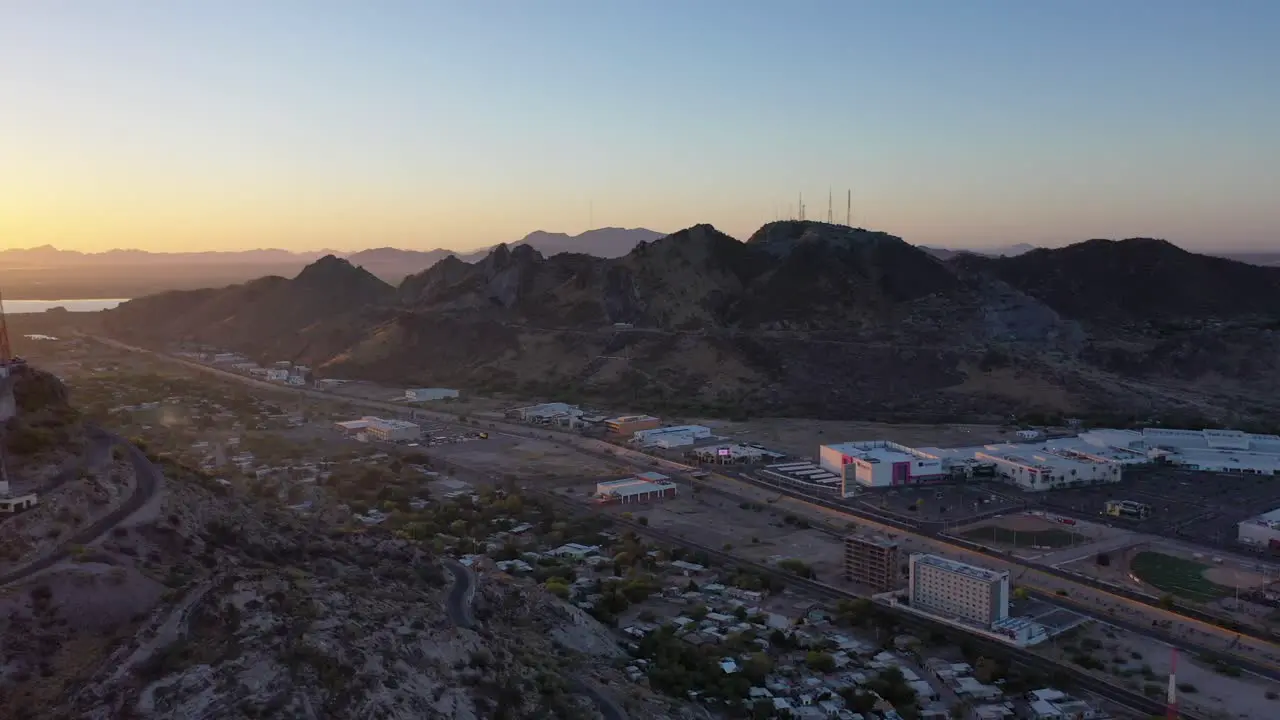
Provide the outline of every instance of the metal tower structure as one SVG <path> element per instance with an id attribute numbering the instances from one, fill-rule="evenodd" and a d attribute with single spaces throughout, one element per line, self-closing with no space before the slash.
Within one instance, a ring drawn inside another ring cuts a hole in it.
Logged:
<path id="1" fill-rule="evenodd" d="M 832 196 L 832 192 L 829 187 L 828 209 L 827 224 L 833 224 L 833 217 Z"/>
<path id="2" fill-rule="evenodd" d="M 0 290 L 0 363 L 7 364 L 14 358 L 11 347 L 8 332 L 4 311 L 2 290 Z"/>
<path id="3" fill-rule="evenodd" d="M 847 199 L 846 222 L 846 226 L 851 227 L 851 189 L 847 191 Z"/>
<path id="4" fill-rule="evenodd" d="M 1167 695 L 1167 720 L 1177 720 L 1178 716 L 1177 706 L 1176 685 L 1176 672 L 1177 652 L 1177 648 L 1171 648 L 1171 667 L 1168 684 Z"/>

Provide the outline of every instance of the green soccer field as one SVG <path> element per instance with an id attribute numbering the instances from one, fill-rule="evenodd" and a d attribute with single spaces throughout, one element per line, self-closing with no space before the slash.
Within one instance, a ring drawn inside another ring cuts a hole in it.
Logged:
<path id="1" fill-rule="evenodd" d="M 1214 583 L 1204 577 L 1203 572 L 1212 566 L 1205 563 L 1151 551 L 1145 551 L 1137 554 L 1130 563 L 1130 570 L 1140 580 L 1153 586 L 1162 591 L 1199 602 L 1208 602 L 1233 594 L 1235 589 Z"/>

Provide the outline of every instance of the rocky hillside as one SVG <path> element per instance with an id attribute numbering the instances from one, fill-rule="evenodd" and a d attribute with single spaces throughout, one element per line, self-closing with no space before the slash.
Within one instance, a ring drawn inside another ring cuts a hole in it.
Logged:
<path id="1" fill-rule="evenodd" d="M 188 720 L 279 717 L 424 719 L 600 718 L 595 701 L 582 693 L 582 681 L 631 688 L 612 663 L 620 649 L 604 627 L 536 586 L 480 576 L 474 602 L 476 629 L 459 626 L 448 605 L 453 578 L 426 544 L 400 538 L 385 530 L 350 533 L 232 492 L 191 470 L 158 459 L 153 464 L 164 477 L 154 495 L 137 510 L 116 518 L 97 540 L 83 541 L 41 531 L 31 536 L 44 544 L 29 553 L 0 559 L 0 718 L 161 718 Z M 96 492 L 85 477 L 66 486 L 40 508 L 8 521 L 53 528 L 72 505 L 72 494 Z M 634 687 L 625 700 L 640 717 L 689 717 L 676 705 Z M 26 572 L 29 563 L 62 547 L 65 555 L 42 572 Z M 115 477 L 126 454 L 118 453 L 90 474 Z M 142 492 L 131 474 L 110 485 L 126 497 Z"/>
<path id="2" fill-rule="evenodd" d="M 1280 268 L 1262 267 L 1222 258 L 1193 254 L 1163 240 L 1137 238 L 1119 241 L 1093 240 L 1059 249 L 1038 249 L 1013 257 L 990 258 L 971 254 L 958 255 L 954 262 L 992 274 L 1067 316 L 1087 322 L 1103 331 L 1128 323 L 1148 324 L 1198 322 L 1280 316 Z"/>
<path id="3" fill-rule="evenodd" d="M 1035 250 L 1011 258 L 962 254 L 945 261 L 890 234 L 812 222 L 768 223 L 744 243 L 701 224 L 638 246 L 615 259 L 576 254 L 544 255 L 531 246 L 500 247 L 474 263 L 451 257 L 405 279 L 395 291 L 357 278 L 360 270 L 348 266 L 335 273 L 325 305 L 309 305 L 293 280 L 271 279 L 270 294 L 245 286 L 134 301 L 104 315 L 108 331 L 135 341 L 162 344 L 187 338 L 268 358 L 301 357 L 330 375 L 368 378 L 399 385 L 436 384 L 520 395 L 586 399 L 662 411 L 775 414 L 904 420 L 997 419 L 1011 414 L 1096 415 L 1115 420 L 1173 413 L 1223 422 L 1270 418 L 1273 380 L 1257 369 L 1250 357 L 1272 358 L 1276 348 L 1264 323 L 1280 309 L 1280 271 L 1187 253 L 1159 240 L 1093 241 L 1057 250 Z"/>

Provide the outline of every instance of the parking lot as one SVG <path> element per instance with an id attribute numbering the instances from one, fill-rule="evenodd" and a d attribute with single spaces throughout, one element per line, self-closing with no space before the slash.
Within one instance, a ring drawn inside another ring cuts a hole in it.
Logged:
<path id="1" fill-rule="evenodd" d="M 903 518 L 911 521 L 941 523 L 946 525 L 970 523 L 986 517 L 1021 510 L 1026 503 L 1023 499 L 1010 495 L 1006 486 L 981 486 L 952 484 L 867 490 L 849 502 L 875 511 L 880 514 Z"/>
<path id="2" fill-rule="evenodd" d="M 1028 493 L 1006 488 L 1007 493 L 1046 509 L 1079 516 L 1101 516 L 1106 500 L 1131 500 L 1151 505 L 1151 516 L 1143 520 L 1120 517 L 1105 517 L 1106 523 L 1147 533 L 1179 538 L 1193 542 L 1219 546 L 1234 546 L 1238 522 L 1280 506 L 1280 483 L 1273 477 L 1210 473 L 1167 467 L 1127 468 L 1121 483 L 1077 489 L 1057 490 L 1041 493 Z"/>

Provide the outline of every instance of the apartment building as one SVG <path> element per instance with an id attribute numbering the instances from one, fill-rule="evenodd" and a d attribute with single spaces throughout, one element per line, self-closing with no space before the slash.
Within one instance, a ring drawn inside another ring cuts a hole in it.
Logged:
<path id="1" fill-rule="evenodd" d="M 916 553 L 911 555 L 909 563 L 909 596 L 912 607 L 939 615 L 966 620 L 987 628 L 1008 618 L 1009 591 L 1009 573 L 967 564 L 934 555 Z"/>
<path id="2" fill-rule="evenodd" d="M 897 544 L 882 536 L 851 534 L 844 538 L 844 576 L 846 580 L 872 588 L 877 592 L 886 592 L 896 589 L 899 583 L 899 553 Z"/>

